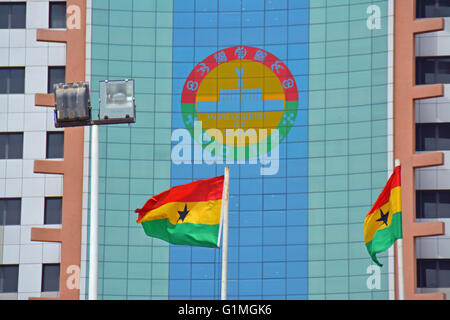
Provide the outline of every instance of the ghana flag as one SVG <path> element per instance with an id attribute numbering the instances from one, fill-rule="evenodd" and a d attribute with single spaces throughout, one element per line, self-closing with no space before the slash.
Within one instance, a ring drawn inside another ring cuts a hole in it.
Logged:
<path id="1" fill-rule="evenodd" d="M 137 223 L 141 223 L 145 232 L 149 236 L 158 238 L 173 244 L 180 244 L 196 246 L 215 247 L 219 247 L 219 241 L 224 180 L 224 176 L 195 181 L 187 184 L 176 186 L 157 195 L 149 199 L 142 208 L 135 210 L 135 213 L 139 213 Z"/>
<path id="2" fill-rule="evenodd" d="M 364 224 L 364 238 L 367 250 L 375 263 L 380 266 L 382 266 L 376 258 L 376 254 L 389 248 L 394 243 L 396 239 L 402 238 L 402 219 L 401 196 L 401 167 L 397 166 L 372 208 L 366 216 Z"/>

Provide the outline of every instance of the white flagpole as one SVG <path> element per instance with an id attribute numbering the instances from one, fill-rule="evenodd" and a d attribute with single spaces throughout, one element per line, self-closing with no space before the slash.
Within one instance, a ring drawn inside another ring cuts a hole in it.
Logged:
<path id="1" fill-rule="evenodd" d="M 404 294 L 404 283 L 403 264 L 403 239 L 397 239 L 397 245 L 398 265 L 398 274 L 399 296 L 399 300 L 403 300 L 405 299 Z"/>
<path id="2" fill-rule="evenodd" d="M 224 178 L 224 195 L 222 200 L 223 208 L 222 215 L 223 213 L 223 229 L 222 252 L 222 267 L 221 288 L 221 300 L 227 300 L 227 272 L 228 250 L 228 213 L 229 191 L 229 167 L 225 167 Z"/>
<path id="3" fill-rule="evenodd" d="M 98 128 L 96 124 L 91 127 L 92 131 L 91 140 L 91 197 L 90 220 L 90 236 L 89 275 L 89 285 L 88 300 L 97 300 L 98 259 L 98 157 L 99 159 L 98 150 Z"/>
<path id="4" fill-rule="evenodd" d="M 403 239 L 401 238 L 396 240 L 397 246 L 397 259 L 398 277 L 397 281 L 398 285 L 398 296 L 399 300 L 404 300 L 404 276 L 403 255 Z M 395 163 L 395 167 L 396 167 L 400 165 L 400 160 L 396 158 Z"/>

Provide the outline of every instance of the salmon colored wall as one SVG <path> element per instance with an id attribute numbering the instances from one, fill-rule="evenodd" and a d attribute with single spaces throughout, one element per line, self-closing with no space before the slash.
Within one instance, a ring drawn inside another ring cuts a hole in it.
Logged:
<path id="1" fill-rule="evenodd" d="M 64 128 L 64 160 L 60 161 L 50 160 L 34 160 L 34 173 L 63 174 L 62 221 L 61 228 L 57 229 L 37 228 L 31 228 L 31 241 L 40 241 L 61 242 L 60 284 L 59 299 L 66 300 L 78 300 L 80 296 L 81 233 L 82 223 L 83 160 L 84 142 L 84 127 Z M 37 41 L 57 42 L 66 43 L 66 83 L 85 81 L 86 39 L 86 0 L 67 0 L 67 23 L 66 30 L 60 30 L 42 29 L 38 30 L 36 35 Z M 35 94 L 35 106 L 41 106 L 54 107 L 54 94 Z M 29 299 L 44 299 L 38 297 Z"/>
<path id="2" fill-rule="evenodd" d="M 430 85 L 415 85 L 415 35 L 421 33 L 442 30 L 444 26 L 444 22 L 442 18 L 415 20 L 415 0 L 395 0 L 394 39 L 394 157 L 402 162 L 402 200 L 403 222 L 403 257 L 405 285 L 405 299 L 445 299 L 445 293 L 433 293 L 417 294 L 417 270 L 415 241 L 416 237 L 435 235 L 440 235 L 444 233 L 444 224 L 440 222 L 416 222 L 415 175 L 415 168 L 442 165 L 444 160 L 443 153 L 439 152 L 420 154 L 415 154 L 415 118 L 414 105 L 415 99 L 421 99 L 442 96 L 444 92 L 442 84 Z"/>

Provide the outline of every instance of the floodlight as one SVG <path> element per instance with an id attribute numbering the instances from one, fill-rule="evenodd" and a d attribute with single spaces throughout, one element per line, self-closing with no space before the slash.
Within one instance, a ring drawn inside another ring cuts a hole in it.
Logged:
<path id="1" fill-rule="evenodd" d="M 54 85 L 55 105 L 55 126 L 58 127 L 81 125 L 88 124 L 91 120 L 91 112 L 89 90 L 89 85 L 85 82 L 77 82 L 75 83 L 60 83 Z"/>
<path id="2" fill-rule="evenodd" d="M 100 121 L 112 121 L 122 119 L 128 122 L 135 122 L 135 108 L 134 85 L 134 80 L 125 79 L 127 80 L 110 80 L 100 81 L 99 120 Z"/>

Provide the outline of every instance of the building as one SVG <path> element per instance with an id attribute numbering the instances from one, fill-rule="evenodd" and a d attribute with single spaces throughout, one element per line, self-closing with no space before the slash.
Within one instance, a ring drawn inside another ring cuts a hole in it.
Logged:
<path id="1" fill-rule="evenodd" d="M 93 114 L 98 110 L 99 80 L 135 79 L 136 123 L 100 126 L 99 270 L 98 299 L 220 299 L 221 249 L 179 246 L 145 236 L 133 212 L 150 197 L 176 185 L 223 174 L 224 166 L 231 167 L 228 293 L 229 299 L 393 299 L 398 296 L 395 284 L 395 247 L 379 256 L 384 267 L 376 267 L 367 253 L 363 238 L 363 221 L 393 169 L 394 158 L 401 159 L 402 171 L 405 291 L 406 299 L 440 299 L 448 297 L 450 257 L 446 250 L 450 245 L 445 228 L 450 189 L 447 157 L 450 115 L 446 110 L 446 72 L 450 53 L 446 45 L 448 5 L 445 1 L 341 0 L 226 0 L 134 0 L 0 1 L 0 222 L 0 299 L 86 299 L 88 290 L 89 240 L 89 127 L 54 128 L 54 83 L 87 81 L 90 85 Z"/>

